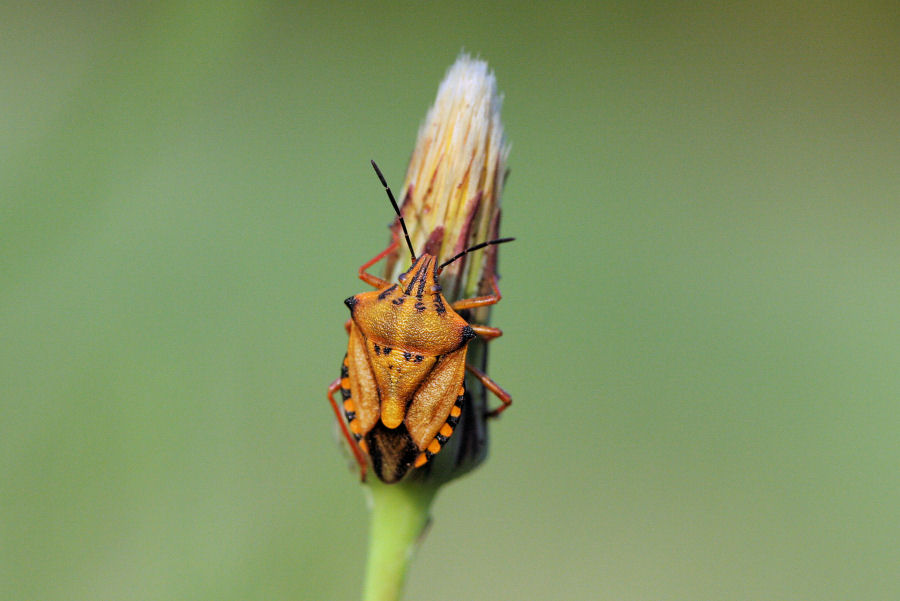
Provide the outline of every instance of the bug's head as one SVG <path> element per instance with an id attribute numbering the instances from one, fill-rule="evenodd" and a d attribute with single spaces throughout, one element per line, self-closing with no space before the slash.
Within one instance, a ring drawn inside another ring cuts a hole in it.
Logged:
<path id="1" fill-rule="evenodd" d="M 437 259 L 432 255 L 426 253 L 414 260 L 412 266 L 405 272 L 399 276 L 399 283 L 404 293 L 408 295 L 414 294 L 418 296 L 425 294 L 432 294 L 441 292 L 441 287 L 436 279 L 439 273 Z"/>

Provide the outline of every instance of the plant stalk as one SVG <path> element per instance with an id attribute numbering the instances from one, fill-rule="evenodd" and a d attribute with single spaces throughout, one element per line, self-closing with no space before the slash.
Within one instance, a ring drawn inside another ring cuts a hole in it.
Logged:
<path id="1" fill-rule="evenodd" d="M 387 485 L 373 478 L 367 488 L 370 494 L 371 514 L 368 556 L 363 594 L 363 601 L 400 601 L 407 571 L 417 545 L 430 519 L 430 507 L 439 487 L 415 480 Z"/>

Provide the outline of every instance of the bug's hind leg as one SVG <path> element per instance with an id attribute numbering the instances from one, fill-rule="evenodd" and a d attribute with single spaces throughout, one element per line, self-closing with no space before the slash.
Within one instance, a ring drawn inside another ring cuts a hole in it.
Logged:
<path id="1" fill-rule="evenodd" d="M 502 403 L 502 405 L 486 413 L 486 417 L 494 418 L 498 416 L 513 403 L 510 395 L 483 372 L 470 364 L 466 364 L 465 368 L 478 378 L 484 386 L 494 394 Z"/>
<path id="2" fill-rule="evenodd" d="M 350 432 L 346 424 L 344 414 L 334 398 L 334 393 L 342 388 L 341 383 L 341 377 L 329 384 L 327 396 L 331 404 L 343 436 L 346 440 L 360 468 L 360 477 L 361 481 L 365 482 L 368 463 L 359 445 Z"/>

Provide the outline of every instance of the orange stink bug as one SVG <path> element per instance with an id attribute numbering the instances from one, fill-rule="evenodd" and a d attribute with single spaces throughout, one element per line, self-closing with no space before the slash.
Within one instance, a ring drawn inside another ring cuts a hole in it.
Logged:
<path id="1" fill-rule="evenodd" d="M 482 325 L 469 324 L 457 311 L 494 304 L 501 299 L 495 274 L 492 281 L 493 294 L 448 302 L 438 282 L 441 270 L 471 251 L 514 240 L 505 238 L 482 242 L 439 264 L 438 258 L 426 252 L 416 257 L 401 213 L 391 190 L 374 161 L 373 166 L 397 215 L 411 255 L 411 266 L 394 284 L 366 272 L 369 267 L 397 248 L 398 234 L 384 251 L 360 267 L 358 277 L 378 290 L 353 295 L 344 301 L 352 315 L 345 326 L 349 335 L 348 349 L 341 368 L 341 376 L 329 386 L 328 397 L 342 431 L 360 467 L 360 475 L 364 481 L 369 460 L 377 476 L 386 483 L 394 483 L 402 479 L 411 468 L 424 466 L 445 444 L 458 424 L 465 399 L 465 369 L 474 374 L 503 403 L 487 415 L 495 418 L 512 403 L 511 397 L 485 374 L 465 361 L 469 341 L 477 335 L 489 340 L 503 335 L 500 329 Z M 343 401 L 340 406 L 333 396 L 340 389 Z"/>

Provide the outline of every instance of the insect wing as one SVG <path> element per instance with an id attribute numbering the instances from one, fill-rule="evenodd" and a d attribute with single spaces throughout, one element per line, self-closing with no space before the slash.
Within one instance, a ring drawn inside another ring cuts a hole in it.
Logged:
<path id="1" fill-rule="evenodd" d="M 380 405 L 376 381 L 369 361 L 366 355 L 366 340 L 355 323 L 351 323 L 347 356 L 349 388 L 351 392 L 352 405 L 355 412 L 355 419 L 351 427 L 355 434 L 364 435 L 373 428 L 380 418 Z"/>
<path id="2" fill-rule="evenodd" d="M 465 372 L 466 346 L 441 358 L 427 379 L 415 394 L 407 412 L 406 422 L 411 438 L 421 450 L 426 450 L 443 428 L 445 438 L 452 434 L 452 428 L 449 433 L 444 427 L 459 397 L 464 394 L 463 383 Z M 430 449 L 432 453 L 436 453 L 440 447 Z"/>

